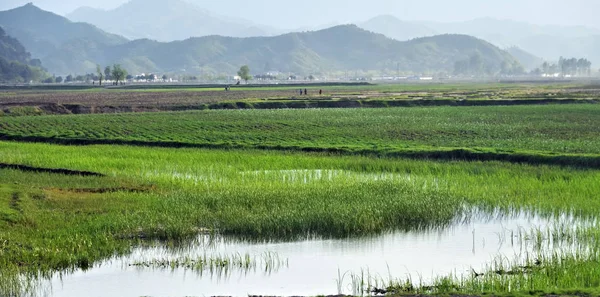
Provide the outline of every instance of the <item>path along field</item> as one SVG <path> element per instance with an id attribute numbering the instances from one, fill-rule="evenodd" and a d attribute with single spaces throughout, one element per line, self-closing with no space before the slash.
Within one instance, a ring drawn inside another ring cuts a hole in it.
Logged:
<path id="1" fill-rule="evenodd" d="M 436 283 L 418 288 L 405 286 L 402 280 L 388 285 L 397 292 L 433 294 L 502 294 L 545 295 L 551 292 L 569 294 L 596 294 L 600 286 L 600 227 L 596 222 L 599 206 L 600 106 L 593 104 L 486 107 L 431 107 L 372 109 L 247 110 L 228 110 L 122 114 L 0 117 L 0 133 L 4 139 L 21 140 L 0 142 L 0 199 L 0 295 L 17 295 L 31 289 L 20 277 L 34 278 L 65 270 L 88 267 L 115 254 L 129 253 L 132 245 L 144 245 L 155 239 L 173 243 L 191 238 L 203 231 L 247 238 L 289 240 L 311 236 L 339 237 L 375 234 L 391 230 L 415 230 L 446 227 L 476 210 L 506 216 L 525 210 L 549 217 L 570 216 L 591 222 L 575 231 L 557 226 L 552 233 L 530 236 L 542 246 L 549 242 L 565 241 L 580 244 L 582 249 L 559 255 L 540 255 L 523 264 L 528 273 L 502 274 L 491 273 L 466 279 L 441 276 Z M 417 160 L 398 158 L 404 156 L 433 157 L 458 160 Z M 508 160 L 514 163 L 482 160 Z M 97 173 L 83 176 L 76 172 Z"/>

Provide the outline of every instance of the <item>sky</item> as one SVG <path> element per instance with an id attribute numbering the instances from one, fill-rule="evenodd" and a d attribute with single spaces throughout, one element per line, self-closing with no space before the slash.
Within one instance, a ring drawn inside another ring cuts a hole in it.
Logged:
<path id="1" fill-rule="evenodd" d="M 600 28 L 600 18 L 597 17 L 600 6 L 600 0 L 403 0 L 247 0 L 185 0 L 220 15 L 248 19 L 257 23 L 283 28 L 296 28 L 337 23 L 341 24 L 362 21 L 381 14 L 390 14 L 404 20 L 417 20 L 447 22 L 465 21 L 482 17 L 489 17 L 501 19 L 509 19 L 537 24 L 576 25 Z M 10 9 L 31 2 L 44 9 L 63 15 L 83 6 L 107 9 L 115 8 L 129 0 L 0 0 L 0 10 Z"/>

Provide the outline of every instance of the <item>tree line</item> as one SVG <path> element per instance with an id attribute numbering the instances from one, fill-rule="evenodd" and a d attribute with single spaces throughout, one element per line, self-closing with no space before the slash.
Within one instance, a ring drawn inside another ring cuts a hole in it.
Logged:
<path id="1" fill-rule="evenodd" d="M 26 64 L 16 61 L 9 61 L 0 56 L 0 82 L 10 82 L 27 83 L 31 81 L 38 81 L 48 75 L 43 68 L 30 65 Z"/>
<path id="2" fill-rule="evenodd" d="M 113 83 L 116 85 L 125 80 L 128 75 L 126 69 L 122 68 L 120 64 L 116 64 L 112 66 L 112 70 L 110 66 L 106 66 L 103 72 L 100 65 L 97 65 L 96 72 L 100 87 L 102 84 L 103 80 L 107 80 L 114 81 Z"/>
<path id="3" fill-rule="evenodd" d="M 524 68 L 516 61 L 510 63 L 507 61 L 503 61 L 499 67 L 485 63 L 483 56 L 478 51 L 465 59 L 456 61 L 454 65 L 454 75 L 469 75 L 479 77 L 499 74 L 502 75 L 519 75 L 525 72 Z"/>
<path id="4" fill-rule="evenodd" d="M 591 76 L 592 72 L 592 62 L 584 58 L 566 58 L 560 57 L 557 63 L 553 63 L 545 62 L 539 67 L 533 70 L 532 74 L 537 75 L 556 76 L 554 75 L 567 76 Z"/>

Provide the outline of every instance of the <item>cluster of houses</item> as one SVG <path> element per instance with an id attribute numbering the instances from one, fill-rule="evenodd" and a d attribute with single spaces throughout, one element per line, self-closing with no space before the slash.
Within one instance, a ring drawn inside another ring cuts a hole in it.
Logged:
<path id="1" fill-rule="evenodd" d="M 162 76 L 151 73 L 147 74 L 143 73 L 138 75 L 132 76 L 128 76 L 127 80 L 128 82 L 139 83 L 145 83 L 143 82 L 153 83 L 178 82 L 172 78 L 170 78 L 166 75 L 162 75 Z"/>

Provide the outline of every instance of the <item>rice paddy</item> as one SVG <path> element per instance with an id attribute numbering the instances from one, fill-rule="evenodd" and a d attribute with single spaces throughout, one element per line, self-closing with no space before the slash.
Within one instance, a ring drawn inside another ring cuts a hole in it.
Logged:
<path id="1" fill-rule="evenodd" d="M 207 246 L 198 247 L 198 235 L 246 242 L 248 249 L 268 243 L 277 246 L 307 242 L 344 244 L 364 238 L 442 233 L 494 218 L 505 220 L 527 214 L 544 221 L 545 227 L 501 228 L 481 242 L 474 227 L 472 240 L 461 240 L 460 247 L 475 252 L 488 245 L 524 248 L 525 252 L 517 254 L 499 252 L 497 257 L 484 260 L 485 265 L 455 272 L 441 271 L 427 278 L 419 274 L 398 275 L 396 267 L 388 269 L 396 274 L 383 277 L 381 267 L 329 271 L 331 288 L 339 292 L 310 292 L 317 294 L 474 295 L 497 295 L 592 294 L 600 288 L 598 225 L 600 182 L 600 110 L 597 104 L 356 109 L 249 110 L 215 110 L 121 114 L 0 117 L 0 136 L 13 140 L 0 142 L 0 296 L 39 295 L 40 284 L 61 276 L 67 277 L 92 273 L 108 262 L 158 247 L 194 246 L 200 250 L 141 256 L 125 265 L 141 271 L 169 271 L 176 276 L 187 271 L 202 275 L 223 275 L 253 279 L 249 271 L 270 271 L 268 277 L 276 280 L 281 268 L 294 270 L 294 262 L 283 252 L 244 250 L 240 244 L 216 254 Z M 422 250 L 413 257 L 429 257 Z"/>

